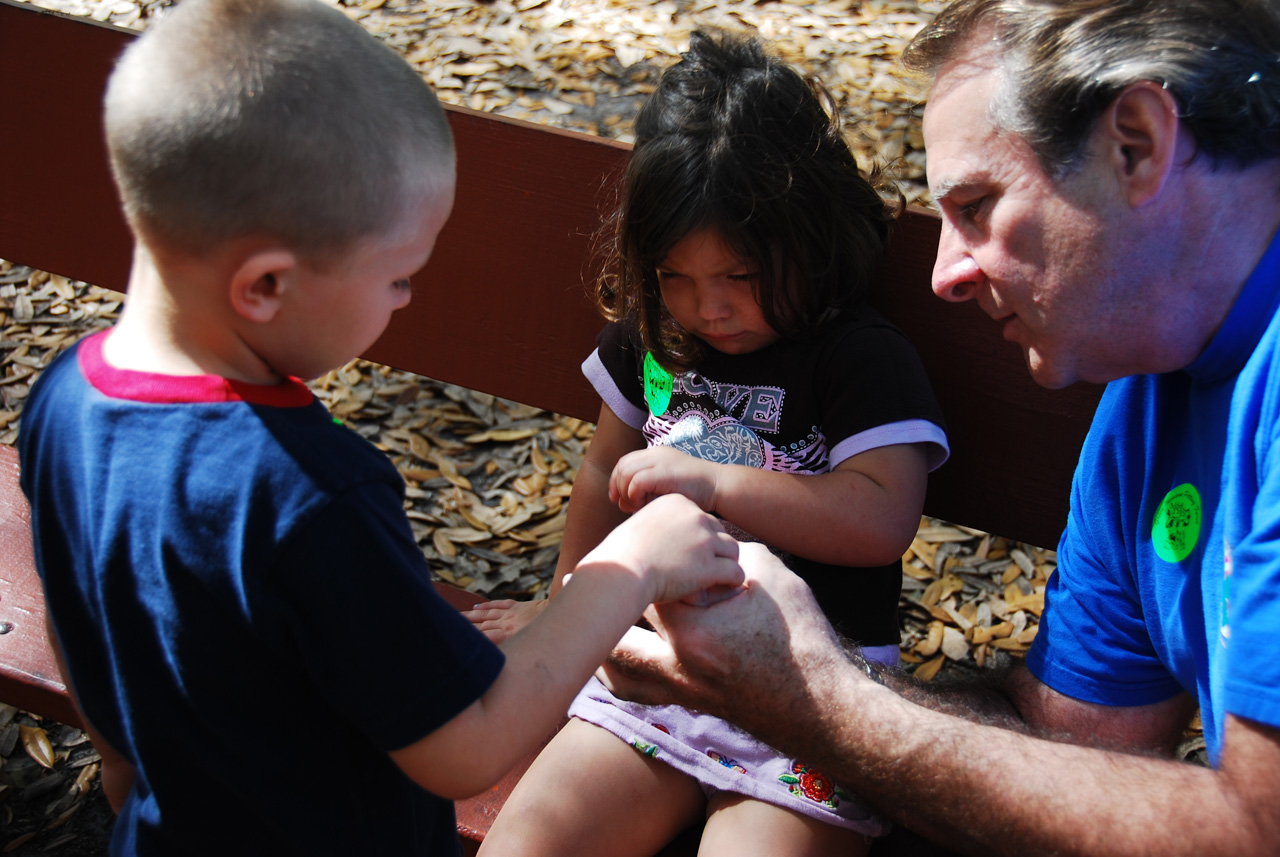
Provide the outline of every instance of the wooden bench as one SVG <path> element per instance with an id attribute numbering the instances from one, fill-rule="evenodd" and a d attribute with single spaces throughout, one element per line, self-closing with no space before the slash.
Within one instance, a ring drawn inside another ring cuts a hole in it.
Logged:
<path id="1" fill-rule="evenodd" d="M 595 420 L 600 403 L 578 369 L 602 323 L 584 297 L 584 280 L 591 272 L 591 240 L 630 148 L 611 141 L 450 107 L 449 114 L 458 147 L 458 201 L 428 266 L 415 280 L 417 296 L 366 356 L 380 363 L 587 420 Z M 926 364 L 948 423 L 954 455 L 929 481 L 927 514 L 1040 546 L 1054 546 L 1066 516 L 1070 476 L 1100 389 L 1084 385 L 1055 393 L 1032 383 L 1017 352 L 975 304 L 948 305 L 931 294 L 929 282 L 940 225 L 935 215 L 913 208 L 899 222 L 881 274 L 876 304 L 912 338 Z M 0 0 L 0 54 L 5 60 L 0 97 L 17 126 L 0 137 L 8 198 L 0 209 L 0 258 L 114 289 L 125 290 L 131 244 L 108 173 L 100 119 L 101 94 L 114 59 L 133 33 Z M 16 453 L 0 445 L 0 700 L 72 725 L 80 722 L 45 641 L 42 594 L 33 568 L 27 508 L 18 488 Z M 473 851 L 529 760 L 487 794 L 458 803 L 459 831 Z M 442 586 L 451 602 L 463 609 L 480 598 Z"/>

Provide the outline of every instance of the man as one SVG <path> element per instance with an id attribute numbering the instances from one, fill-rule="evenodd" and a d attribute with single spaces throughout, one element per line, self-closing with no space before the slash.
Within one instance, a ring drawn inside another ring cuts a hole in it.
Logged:
<path id="1" fill-rule="evenodd" d="M 664 639 L 633 633 L 610 678 L 624 696 L 677 701 L 727 717 L 808 762 L 932 837 L 982 854 L 1276 854 L 1280 841 L 1280 463 L 1271 442 L 1280 432 L 1280 241 L 1272 242 L 1280 221 L 1280 6 L 1259 0 L 957 0 L 910 44 L 907 66 L 933 75 L 924 124 L 930 186 L 943 218 L 934 289 L 947 300 L 975 300 L 1024 351 L 1031 374 L 1040 384 L 1057 388 L 1081 380 L 1110 382 L 1084 447 L 1041 629 L 1027 660 L 993 688 L 966 687 L 940 694 L 876 672 L 842 649 L 802 584 L 761 551 L 744 546 L 749 591 L 709 609 L 665 608 L 651 615 Z M 1213 768 L 1185 765 L 1168 757 L 1198 702 Z"/>

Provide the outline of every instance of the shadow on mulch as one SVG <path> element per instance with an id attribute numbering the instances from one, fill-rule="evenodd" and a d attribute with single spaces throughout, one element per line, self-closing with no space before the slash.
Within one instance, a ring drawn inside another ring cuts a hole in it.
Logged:
<path id="1" fill-rule="evenodd" d="M 95 783 L 81 801 L 79 809 L 65 822 L 53 829 L 46 829 L 51 821 L 46 814 L 47 800 L 25 798 L 18 794 L 0 806 L 0 814 L 13 813 L 0 834 L 0 853 L 17 857 L 35 857 L 39 855 L 53 855 L 57 857 L 105 857 L 108 853 L 108 844 L 115 821 L 115 816 L 102 792 L 100 781 Z"/>

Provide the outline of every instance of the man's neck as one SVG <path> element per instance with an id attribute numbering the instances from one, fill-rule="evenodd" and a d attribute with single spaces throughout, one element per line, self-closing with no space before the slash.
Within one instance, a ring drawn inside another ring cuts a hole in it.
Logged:
<path id="1" fill-rule="evenodd" d="M 1201 257 L 1201 276 L 1195 284 L 1196 292 L 1209 317 L 1218 319 L 1212 333 L 1220 326 L 1249 278 L 1280 229 L 1280 158 L 1238 172 L 1225 168 L 1204 176 L 1205 191 L 1202 195 L 1205 201 L 1200 207 L 1198 242 L 1205 251 Z"/>
<path id="2" fill-rule="evenodd" d="M 1186 366 L 1195 360 L 1221 328 L 1249 278 L 1280 228 L 1280 159 L 1237 171 L 1226 166 L 1214 171 L 1206 160 L 1186 166 L 1175 206 L 1153 217 L 1150 227 L 1154 239 L 1147 247 L 1150 288 L 1143 299 L 1161 319 L 1157 329 L 1165 334 L 1150 353 L 1158 367 L 1150 371 L 1168 371 Z M 1143 260 L 1134 260 L 1136 266 L 1143 266 Z"/>

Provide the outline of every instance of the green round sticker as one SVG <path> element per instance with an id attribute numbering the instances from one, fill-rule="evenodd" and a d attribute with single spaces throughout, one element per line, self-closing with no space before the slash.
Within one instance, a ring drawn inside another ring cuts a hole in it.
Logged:
<path id="1" fill-rule="evenodd" d="M 1169 562 L 1180 562 L 1192 552 L 1198 541 L 1202 524 L 1202 509 L 1201 498 L 1196 488 L 1191 483 L 1184 483 L 1171 490 L 1160 503 L 1154 518 L 1152 534 L 1153 545 L 1158 557 Z"/>
<path id="2" fill-rule="evenodd" d="M 644 359 L 644 389 L 646 401 L 652 414 L 656 416 L 660 416 L 665 413 L 669 405 L 673 389 L 673 375 L 659 364 L 650 351 L 646 353 Z"/>

